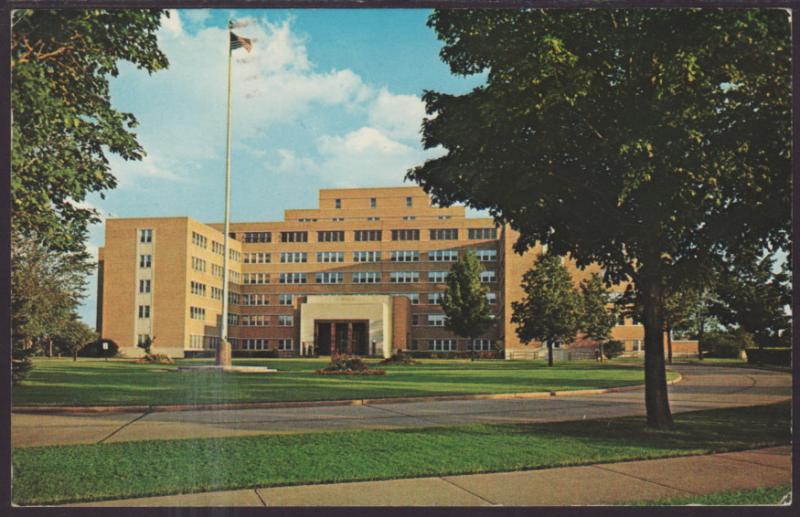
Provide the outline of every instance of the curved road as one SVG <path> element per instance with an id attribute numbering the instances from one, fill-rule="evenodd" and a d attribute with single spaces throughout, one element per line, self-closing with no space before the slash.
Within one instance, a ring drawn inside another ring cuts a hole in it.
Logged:
<path id="1" fill-rule="evenodd" d="M 12 447 L 20 447 L 63 444 L 98 443 L 162 439 L 237 436 L 363 428 L 382 429 L 474 423 L 510 423 L 562 421 L 645 414 L 643 388 L 629 391 L 594 395 L 574 395 L 535 399 L 477 400 L 417 402 L 373 405 L 240 410 L 66 415 L 12 414 Z M 680 383 L 670 386 L 670 401 L 673 412 L 767 404 L 791 398 L 792 374 L 736 367 L 676 365 L 672 367 L 684 377 Z"/>

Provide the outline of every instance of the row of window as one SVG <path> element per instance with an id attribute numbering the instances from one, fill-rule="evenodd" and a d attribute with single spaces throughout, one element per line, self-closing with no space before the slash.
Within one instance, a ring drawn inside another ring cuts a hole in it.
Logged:
<path id="1" fill-rule="evenodd" d="M 445 338 L 443 339 L 426 339 L 427 349 L 434 351 L 457 351 L 457 339 Z M 465 344 L 465 349 L 469 351 L 490 351 L 494 350 L 493 341 L 490 339 L 484 338 L 482 339 L 467 340 Z M 413 339 L 408 347 L 412 350 L 419 350 L 420 340 Z"/>
<path id="2" fill-rule="evenodd" d="M 468 240 L 497 240 L 497 228 L 468 228 L 467 233 Z M 429 229 L 429 240 L 459 240 L 459 228 L 445 228 L 443 229 Z M 420 240 L 420 229 L 393 229 L 391 233 L 391 241 L 403 241 Z M 345 242 L 345 232 L 341 230 L 322 230 L 317 232 L 317 242 Z M 272 232 L 242 232 L 242 241 L 246 243 L 272 243 Z M 308 242 L 308 231 L 280 231 L 280 242 L 287 243 Z M 354 230 L 354 240 L 359 242 L 368 241 L 381 241 L 383 236 L 381 230 Z M 415 216 L 404 216 L 404 220 L 414 220 Z M 195 234 L 205 240 L 205 237 L 193 233 L 193 243 Z M 375 221 L 379 218 L 371 218 Z"/>
<path id="3" fill-rule="evenodd" d="M 389 272 L 389 283 L 420 283 L 420 272 L 411 271 Z M 315 283 L 324 284 L 344 284 L 344 272 L 320 272 L 315 274 Z M 290 273 L 279 273 L 279 284 L 308 284 L 308 273 L 292 272 Z M 381 272 L 353 272 L 352 277 L 352 283 L 379 283 L 381 279 Z M 245 283 L 259 283 L 264 284 L 269 283 L 268 273 L 244 273 Z M 448 274 L 448 271 L 428 271 L 426 281 L 436 283 L 444 283 Z M 496 272 L 492 270 L 487 270 L 480 273 L 481 282 L 487 283 L 496 281 Z"/>
<path id="4" fill-rule="evenodd" d="M 251 339 L 230 338 L 233 349 L 238 350 L 268 350 L 270 341 L 277 341 L 277 350 L 292 350 L 293 346 L 293 342 L 292 338 L 284 339 L 270 340 L 261 338 Z M 202 335 L 190 335 L 190 341 L 189 348 L 194 350 L 215 349 L 219 346 L 220 341 L 220 337 L 216 336 Z"/>
<path id="5" fill-rule="evenodd" d="M 208 247 L 207 246 L 208 238 L 194 231 L 192 233 L 192 244 L 193 244 L 204 249 Z"/>

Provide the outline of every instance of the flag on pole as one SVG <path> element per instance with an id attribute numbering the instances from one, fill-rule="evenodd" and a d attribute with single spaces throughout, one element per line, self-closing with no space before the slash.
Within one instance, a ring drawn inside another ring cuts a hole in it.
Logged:
<path id="1" fill-rule="evenodd" d="M 250 52 L 252 48 L 252 43 L 250 39 L 239 36 L 232 32 L 230 32 L 230 50 L 232 51 L 239 48 L 245 48 L 246 52 Z"/>

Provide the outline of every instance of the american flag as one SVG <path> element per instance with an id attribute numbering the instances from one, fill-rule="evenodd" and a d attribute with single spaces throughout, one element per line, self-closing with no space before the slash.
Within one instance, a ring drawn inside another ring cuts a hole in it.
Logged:
<path id="1" fill-rule="evenodd" d="M 243 47 L 248 52 L 250 52 L 252 48 L 252 44 L 250 39 L 239 36 L 232 32 L 230 32 L 230 51 Z"/>

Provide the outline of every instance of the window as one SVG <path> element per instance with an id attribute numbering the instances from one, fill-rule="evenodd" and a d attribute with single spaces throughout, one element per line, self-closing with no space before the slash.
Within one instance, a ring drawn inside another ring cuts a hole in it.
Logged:
<path id="1" fill-rule="evenodd" d="M 261 338 L 255 339 L 242 339 L 238 348 L 242 350 L 266 350 L 267 346 L 268 340 Z"/>
<path id="2" fill-rule="evenodd" d="M 409 299 L 412 305 L 418 305 L 419 303 L 420 298 L 418 293 L 405 293 L 405 294 Z"/>
<path id="3" fill-rule="evenodd" d="M 292 350 L 293 346 L 293 344 L 292 339 L 279 339 L 278 342 L 278 349 L 286 351 L 287 350 Z"/>
<path id="4" fill-rule="evenodd" d="M 192 294 L 200 296 L 205 296 L 206 292 L 206 285 L 202 283 L 191 281 L 190 284 Z"/>
<path id="5" fill-rule="evenodd" d="M 228 270 L 229 276 L 229 281 L 231 282 L 238 283 L 240 278 L 240 273 L 236 271 L 230 269 Z"/>
<path id="6" fill-rule="evenodd" d="M 325 284 L 339 284 L 343 283 L 344 278 L 344 274 L 341 272 L 318 272 L 315 276 L 316 283 Z"/>
<path id="7" fill-rule="evenodd" d="M 213 264 L 212 263 L 211 270 L 212 275 L 221 278 L 223 277 L 224 270 L 221 265 Z M 193 258 L 193 262 L 192 267 L 196 269 L 195 267 L 194 260 L 194 256 Z"/>
<path id="8" fill-rule="evenodd" d="M 237 234 L 234 232 L 229 232 L 229 234 L 228 234 L 230 239 L 237 240 Z"/>
<path id="9" fill-rule="evenodd" d="M 240 252 L 236 250 L 230 249 L 229 252 L 229 259 L 233 261 L 240 262 L 241 262 L 241 254 Z"/>
<path id="10" fill-rule="evenodd" d="M 205 309 L 203 308 L 191 306 L 190 309 L 190 315 L 191 319 L 202 320 L 206 319 L 205 318 Z"/>
<path id="11" fill-rule="evenodd" d="M 228 324 L 231 326 L 238 326 L 239 324 L 239 315 L 234 313 L 229 313 L 228 318 Z"/>
<path id="12" fill-rule="evenodd" d="M 455 351 L 455 339 L 432 339 L 428 341 L 428 346 L 429 350 L 438 351 Z"/>
<path id="13" fill-rule="evenodd" d="M 229 304 L 239 304 L 239 294 L 234 292 L 229 292 L 228 296 Z M 222 291 L 221 289 L 219 290 L 220 294 L 219 299 L 222 299 Z"/>
<path id="14" fill-rule="evenodd" d="M 412 326 L 420 326 L 420 315 L 416 314 L 412 314 L 411 318 L 411 322 Z"/>
<path id="15" fill-rule="evenodd" d="M 196 232 L 192 232 L 192 243 L 197 246 L 205 249 L 207 246 L 207 238 L 204 236 Z"/>
<path id="16" fill-rule="evenodd" d="M 291 315 L 278 315 L 278 326 L 289 327 L 293 326 L 294 325 L 293 320 L 293 316 Z"/>
<path id="17" fill-rule="evenodd" d="M 372 208 L 376 208 L 377 206 L 377 199 L 373 197 L 371 198 L 370 199 L 370 207 Z"/>
<path id="18" fill-rule="evenodd" d="M 240 326 L 262 327 L 270 324 L 268 315 L 240 315 Z"/>
<path id="19" fill-rule="evenodd" d="M 484 262 L 497 260 L 497 250 L 489 249 L 482 249 L 474 251 L 478 260 Z"/>
<path id="20" fill-rule="evenodd" d="M 279 305 L 292 305 L 293 301 L 293 295 L 289 294 L 280 294 L 279 297 Z"/>
<path id="21" fill-rule="evenodd" d="M 413 205 L 413 198 L 411 197 L 406 197 L 406 207 L 412 207 Z"/>
<path id="22" fill-rule="evenodd" d="M 245 243 L 267 243 L 271 242 L 271 232 L 244 232 L 244 239 L 243 239 Z"/>
<path id="23" fill-rule="evenodd" d="M 380 261 L 381 255 L 379 251 L 357 251 L 353 253 L 353 262 L 376 262 Z"/>
<path id="24" fill-rule="evenodd" d="M 477 351 L 493 351 L 492 339 L 481 338 L 479 339 L 473 339 L 471 342 L 467 341 L 467 349 Z"/>
<path id="25" fill-rule="evenodd" d="M 441 301 L 444 297 L 444 292 L 432 292 L 427 295 L 428 304 L 433 304 L 437 305 L 441 303 Z"/>
<path id="26" fill-rule="evenodd" d="M 370 221 L 379 221 L 380 219 L 380 217 L 375 216 L 374 216 L 367 217 L 367 220 Z"/>
<path id="27" fill-rule="evenodd" d="M 427 322 L 429 326 L 439 327 L 443 327 L 445 323 L 446 316 L 442 314 L 428 314 L 427 317 Z"/>
<path id="28" fill-rule="evenodd" d="M 137 339 L 137 344 L 139 345 L 143 345 L 150 337 L 148 334 L 138 334 Z"/>
<path id="29" fill-rule="evenodd" d="M 355 230 L 354 235 L 355 241 L 381 241 L 382 237 L 382 230 Z"/>
<path id="30" fill-rule="evenodd" d="M 192 269 L 199 272 L 206 272 L 206 261 L 197 257 L 192 256 L 191 259 Z M 220 266 L 220 272 L 222 269 Z"/>
<path id="31" fill-rule="evenodd" d="M 280 273 L 279 282 L 282 284 L 305 284 L 307 281 L 307 277 L 306 273 Z"/>
<path id="32" fill-rule="evenodd" d="M 317 231 L 317 242 L 340 242 L 344 241 L 344 231 Z"/>
<path id="33" fill-rule="evenodd" d="M 151 243 L 152 241 L 152 229 L 143 229 L 139 231 L 139 242 L 142 243 Z"/>
<path id="34" fill-rule="evenodd" d="M 416 217 L 414 216 L 403 216 L 402 219 L 408 221 L 412 220 L 416 220 Z"/>
<path id="35" fill-rule="evenodd" d="M 222 300 L 223 296 L 223 289 L 211 286 L 211 298 L 214 299 L 218 300 Z"/>
<path id="36" fill-rule="evenodd" d="M 290 231 L 288 232 L 281 232 L 281 242 L 287 243 L 296 242 L 308 242 L 308 231 Z"/>
<path id="37" fill-rule="evenodd" d="M 224 253 L 224 246 L 223 244 L 216 241 L 212 241 L 212 252 L 219 255 L 223 255 Z"/>
<path id="38" fill-rule="evenodd" d="M 299 218 L 298 221 L 302 223 L 309 222 L 316 222 L 319 220 L 316 218 Z"/>
<path id="39" fill-rule="evenodd" d="M 331 220 L 334 222 L 342 222 L 346 219 L 343 217 L 333 217 Z M 317 219 L 313 220 L 316 221 L 316 220 Z"/>
<path id="40" fill-rule="evenodd" d="M 489 292 L 487 293 L 486 294 L 486 299 L 488 304 L 491 305 L 496 305 L 497 303 L 497 293 L 493 292 Z"/>
<path id="41" fill-rule="evenodd" d="M 429 230 L 429 236 L 430 240 L 458 240 L 458 229 L 454 228 L 449 229 L 433 229 Z"/>
<path id="42" fill-rule="evenodd" d="M 428 281 L 435 283 L 444 283 L 446 279 L 448 272 L 444 271 L 428 271 Z"/>
<path id="43" fill-rule="evenodd" d="M 392 241 L 397 241 L 420 240 L 420 231 L 417 229 L 400 229 L 396 230 L 392 230 Z"/>
<path id="44" fill-rule="evenodd" d="M 342 206 L 341 199 L 335 199 L 335 208 L 337 209 L 341 209 Z"/>
<path id="45" fill-rule="evenodd" d="M 380 272 L 354 272 L 352 275 L 352 283 L 376 283 L 380 282 L 381 278 Z"/>
<path id="46" fill-rule="evenodd" d="M 266 294 L 242 294 L 242 304 L 245 305 L 260 306 L 269 305 L 269 296 Z"/>
<path id="47" fill-rule="evenodd" d="M 280 263 L 303 263 L 307 262 L 307 252 L 281 252 L 280 257 Z"/>
<path id="48" fill-rule="evenodd" d="M 390 260 L 394 262 L 415 262 L 419 261 L 419 251 L 392 251 L 390 256 Z"/>
<path id="49" fill-rule="evenodd" d="M 453 262 L 457 261 L 458 257 L 458 252 L 455 250 L 437 250 L 428 252 L 428 260 L 436 262 Z"/>
<path id="50" fill-rule="evenodd" d="M 390 272 L 390 283 L 410 283 L 419 282 L 419 272 Z"/>
<path id="51" fill-rule="evenodd" d="M 243 273 L 243 284 L 250 285 L 262 284 L 266 284 L 270 282 L 269 273 L 261 272 L 257 273 Z"/>
<path id="52" fill-rule="evenodd" d="M 451 216 L 447 215 L 441 215 L 437 217 L 440 220 L 447 220 L 451 219 Z"/>
<path id="53" fill-rule="evenodd" d="M 151 291 L 151 280 L 147 279 L 149 280 L 140 280 L 139 283 L 139 293 L 150 293 Z"/>
<path id="54" fill-rule="evenodd" d="M 250 253 L 244 253 L 244 263 L 248 264 L 252 264 L 271 263 L 271 254 L 262 252 L 252 252 Z"/>
<path id="55" fill-rule="evenodd" d="M 148 305 L 139 305 L 138 308 L 138 317 L 142 319 L 151 317 L 150 316 L 150 306 Z"/>
<path id="56" fill-rule="evenodd" d="M 333 252 L 330 251 L 326 252 L 317 252 L 317 262 L 321 263 L 325 263 L 344 262 L 344 252 Z"/>
<path id="57" fill-rule="evenodd" d="M 151 255 L 140 255 L 139 266 L 141 268 L 149 268 L 151 267 L 152 259 Z"/>
<path id="58" fill-rule="evenodd" d="M 468 239 L 473 240 L 483 240 L 496 239 L 497 235 L 496 228 L 469 228 L 468 231 Z"/>
<path id="59" fill-rule="evenodd" d="M 496 272 L 493 270 L 485 270 L 480 273 L 480 281 L 486 283 L 491 282 L 495 282 L 496 280 Z"/>
<path id="60" fill-rule="evenodd" d="M 419 340 L 416 339 L 412 339 L 410 343 L 409 349 L 412 350 L 418 350 L 419 348 Z"/>

